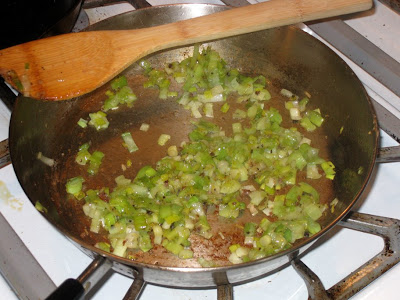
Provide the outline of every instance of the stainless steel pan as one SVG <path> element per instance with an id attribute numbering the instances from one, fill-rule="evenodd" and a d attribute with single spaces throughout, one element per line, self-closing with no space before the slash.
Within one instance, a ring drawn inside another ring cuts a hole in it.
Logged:
<path id="1" fill-rule="evenodd" d="M 80 117 L 86 117 L 88 113 L 99 109 L 107 86 L 85 96 L 67 101 L 53 103 L 18 97 L 11 119 L 9 144 L 13 166 L 23 189 L 34 205 L 38 200 L 48 211 L 42 215 L 91 257 L 97 257 L 94 264 L 107 265 L 135 279 L 138 291 L 145 282 L 175 287 L 212 287 L 248 281 L 278 269 L 303 252 L 344 217 L 359 197 L 366 185 L 374 166 L 377 150 L 378 132 L 377 121 L 369 99 L 361 83 L 347 65 L 332 51 L 320 42 L 293 26 L 289 26 L 231 38 L 210 43 L 230 65 L 248 73 L 264 74 L 276 88 L 286 88 L 298 94 L 309 91 L 316 106 L 328 114 L 323 133 L 323 143 L 326 152 L 336 165 L 337 173 L 329 192 L 340 200 L 334 213 L 322 218 L 322 232 L 303 240 L 290 249 L 276 255 L 252 262 L 237 265 L 212 268 L 199 268 L 176 261 L 171 264 L 159 263 L 171 259 L 162 256 L 148 257 L 141 262 L 133 261 L 111 255 L 92 246 L 98 237 L 88 232 L 89 222 L 78 207 L 67 204 L 65 192 L 65 180 L 73 175 L 74 166 L 71 162 L 77 148 L 89 139 L 97 147 L 106 147 L 115 136 L 146 121 L 159 128 L 168 127 L 179 140 L 189 128 L 184 126 L 188 117 L 172 102 L 160 102 L 156 95 L 142 90 L 138 95 L 147 99 L 145 103 L 136 105 L 134 111 L 116 111 L 109 115 L 114 127 L 103 134 L 88 130 L 83 133 L 76 124 Z M 185 19 L 226 9 L 222 6 L 197 4 L 193 5 L 173 5 L 143 9 L 114 17 L 92 26 L 89 30 L 140 28 Z M 185 57 L 192 49 L 188 47 L 155 54 L 147 58 L 157 66 Z M 135 64 L 124 72 L 134 89 L 140 90 L 141 83 L 140 68 Z M 38 151 L 56 160 L 55 166 L 49 167 L 36 159 Z M 113 167 L 110 161 L 110 178 L 102 177 L 102 183 L 106 183 L 115 177 L 116 164 L 120 168 L 118 160 Z M 143 156 L 143 164 L 148 158 Z"/>

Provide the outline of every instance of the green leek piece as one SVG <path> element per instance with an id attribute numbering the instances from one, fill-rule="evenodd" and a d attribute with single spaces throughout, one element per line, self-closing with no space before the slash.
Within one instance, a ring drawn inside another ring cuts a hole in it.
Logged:
<path id="1" fill-rule="evenodd" d="M 106 252 L 110 252 L 111 247 L 109 243 L 103 242 L 99 242 L 95 244 L 95 247 Z"/>
<path id="2" fill-rule="evenodd" d="M 79 176 L 77 177 L 75 177 L 68 180 L 66 184 L 66 189 L 67 193 L 74 195 L 76 195 L 82 191 L 83 184 L 84 180 L 83 177 Z"/>
<path id="3" fill-rule="evenodd" d="M 319 200 L 319 194 L 316 189 L 309 184 L 304 182 L 300 182 L 299 185 L 303 193 L 306 193 L 312 196 L 315 202 L 318 202 Z"/>
<path id="4" fill-rule="evenodd" d="M 333 180 L 335 176 L 336 173 L 334 169 L 335 169 L 335 167 L 333 163 L 329 161 L 325 162 L 324 161 L 321 165 L 321 167 L 325 173 L 327 179 Z"/>
<path id="5" fill-rule="evenodd" d="M 107 119 L 107 115 L 106 113 L 102 111 L 99 111 L 95 113 L 90 113 L 89 115 L 90 119 L 89 124 L 90 125 L 96 128 L 95 129 L 99 131 L 100 130 L 107 129 L 109 125 L 109 121 Z"/>
<path id="6" fill-rule="evenodd" d="M 285 202 L 287 206 L 292 206 L 296 205 L 301 196 L 303 192 L 303 191 L 300 186 L 295 185 L 289 190 L 285 197 L 286 201 Z"/>
<path id="7" fill-rule="evenodd" d="M 233 207 L 229 205 L 220 204 L 219 207 L 219 215 L 222 217 L 229 219 L 236 219 L 239 215 L 240 211 L 239 207 Z"/>
<path id="8" fill-rule="evenodd" d="M 150 63 L 146 60 L 141 60 L 139 63 L 139 64 L 145 71 L 145 73 L 149 73 L 152 69 L 152 67 Z"/>
<path id="9" fill-rule="evenodd" d="M 247 114 L 244 110 L 238 109 L 237 108 L 233 114 L 233 119 L 245 119 L 247 115 Z"/>
<path id="10" fill-rule="evenodd" d="M 312 123 L 309 117 L 306 116 L 302 118 L 300 122 L 300 125 L 308 131 L 310 132 L 314 131 L 317 127 L 316 125 Z"/>
<path id="11" fill-rule="evenodd" d="M 152 245 L 150 236 L 148 233 L 148 232 L 142 230 L 140 231 L 139 240 L 139 248 L 144 252 L 146 252 L 152 249 Z"/>
<path id="12" fill-rule="evenodd" d="M 148 223 L 147 225 L 147 220 L 146 215 L 140 214 L 134 217 L 134 224 L 135 228 L 137 231 L 147 229 Z"/>
<path id="13" fill-rule="evenodd" d="M 114 214 L 110 213 L 109 213 L 104 216 L 104 225 L 106 229 L 109 228 L 116 223 L 116 218 Z"/>
<path id="14" fill-rule="evenodd" d="M 93 152 L 89 159 L 89 163 L 88 172 L 90 175 L 96 175 L 100 167 L 102 160 L 105 154 L 99 151 L 94 151 L 96 152 Z"/>
<path id="15" fill-rule="evenodd" d="M 295 167 L 299 170 L 303 170 L 306 165 L 307 165 L 307 161 L 306 160 L 303 156 L 300 151 L 295 151 L 291 153 L 288 159 L 291 164 L 293 162 Z"/>
<path id="16" fill-rule="evenodd" d="M 171 137 L 170 135 L 166 134 L 161 134 L 159 138 L 157 143 L 159 144 L 157 145 L 164 146 L 166 144 Z"/>
<path id="17" fill-rule="evenodd" d="M 86 144 L 81 145 L 74 161 L 80 165 L 86 165 L 86 164 L 89 160 L 91 156 L 91 155 L 88 150 L 89 148 L 89 143 L 84 143 Z"/>
<path id="18" fill-rule="evenodd" d="M 306 107 L 310 100 L 308 97 L 306 97 L 302 98 L 299 102 L 299 107 L 301 111 L 305 111 Z"/>
<path id="19" fill-rule="evenodd" d="M 170 252 L 176 255 L 180 255 L 178 254 L 185 249 L 184 248 L 182 245 L 176 243 L 170 242 L 165 242 L 167 243 L 163 243 L 163 246 Z"/>
<path id="20" fill-rule="evenodd" d="M 259 239 L 259 243 L 261 247 L 267 247 L 271 244 L 272 240 L 270 236 L 269 235 L 265 235 L 263 236 Z"/>
<path id="21" fill-rule="evenodd" d="M 306 168 L 307 174 L 307 178 L 314 179 L 318 179 L 322 176 L 319 173 L 318 168 L 316 164 L 307 164 L 307 170 Z"/>
<path id="22" fill-rule="evenodd" d="M 111 88 L 116 91 L 120 89 L 128 84 L 127 82 L 127 78 L 124 76 L 120 76 L 111 81 Z"/>
<path id="23" fill-rule="evenodd" d="M 256 224 L 252 222 L 249 222 L 244 225 L 244 235 L 247 237 L 254 237 L 256 233 L 257 226 Z"/>
<path id="24" fill-rule="evenodd" d="M 192 258 L 194 254 L 192 250 L 188 249 L 184 249 L 182 250 L 178 253 L 178 257 L 182 259 L 188 259 Z"/>
<path id="25" fill-rule="evenodd" d="M 161 207 L 160 205 L 159 212 L 159 217 L 164 220 L 168 217 L 172 215 L 172 206 L 170 205 L 162 205 Z"/>
<path id="26" fill-rule="evenodd" d="M 322 212 L 318 205 L 312 203 L 305 206 L 304 209 L 305 214 L 309 216 L 312 220 L 316 221 L 317 220 L 322 216 Z"/>
<path id="27" fill-rule="evenodd" d="M 205 215 L 201 215 L 203 216 L 200 216 L 198 221 L 196 224 L 196 226 L 198 230 L 198 234 L 208 239 L 209 238 L 211 237 L 211 233 L 210 232 L 211 228 Z"/>
<path id="28" fill-rule="evenodd" d="M 264 191 L 260 191 L 256 190 L 258 191 L 254 191 L 249 194 L 250 200 L 251 198 L 251 203 L 255 205 L 259 205 L 264 199 L 266 197 L 266 193 Z"/>
<path id="29" fill-rule="evenodd" d="M 152 177 L 156 175 L 157 173 L 157 171 L 153 168 L 150 166 L 144 166 L 144 167 L 140 169 L 136 176 L 138 179 L 142 178 L 146 176 L 147 177 Z"/>
<path id="30" fill-rule="evenodd" d="M 228 180 L 224 182 L 221 187 L 221 193 L 226 194 L 231 194 L 236 192 L 240 189 L 241 185 L 240 182 L 239 182 L 235 180 Z"/>
<path id="31" fill-rule="evenodd" d="M 323 162 L 323 161 L 319 156 L 319 150 L 310 146 L 309 144 L 304 143 L 300 145 L 299 149 L 298 149 L 304 158 L 308 163 L 314 163 L 319 164 Z"/>
<path id="32" fill-rule="evenodd" d="M 77 123 L 81 128 L 86 128 L 88 123 L 88 121 L 82 118 L 81 117 Z"/>
<path id="33" fill-rule="evenodd" d="M 227 113 L 230 107 L 231 106 L 227 103 L 223 103 L 225 104 L 221 107 L 221 112 L 226 113 Z"/>
<path id="34" fill-rule="evenodd" d="M 149 130 L 150 126 L 150 125 L 146 123 L 142 123 L 140 127 L 140 130 L 146 132 Z"/>
<path id="35" fill-rule="evenodd" d="M 137 97 L 130 87 L 126 86 L 123 86 L 118 89 L 117 89 L 115 93 L 111 91 L 107 91 L 106 94 L 108 97 L 105 101 L 102 110 L 105 111 L 116 109 L 122 104 L 126 104 L 128 107 L 132 107 L 135 100 L 136 102 L 137 98 Z"/>
<path id="36" fill-rule="evenodd" d="M 216 263 L 210 260 L 207 260 L 202 257 L 201 257 L 197 259 L 198 263 L 204 268 L 207 268 L 216 267 Z"/>
<path id="37" fill-rule="evenodd" d="M 18 75 L 14 70 L 11 70 L 7 72 L 7 78 L 16 86 L 19 91 L 24 91 L 24 87 Z M 26 63 L 25 66 L 26 68 Z"/>
<path id="38" fill-rule="evenodd" d="M 42 205 L 39 201 L 36 201 L 35 206 L 35 208 L 39 211 L 43 213 L 47 213 L 47 208 Z"/>
<path id="39" fill-rule="evenodd" d="M 307 231 L 312 235 L 321 231 L 321 225 L 317 222 L 309 218 L 308 220 L 307 218 Z"/>
<path id="40" fill-rule="evenodd" d="M 307 115 L 312 124 L 316 125 L 317 127 L 321 127 L 322 123 L 323 123 L 324 119 L 321 115 L 319 111 L 320 110 L 315 110 L 307 112 Z"/>
<path id="41" fill-rule="evenodd" d="M 268 219 L 267 218 L 263 218 L 260 223 L 259 225 L 260 227 L 263 231 L 267 231 L 267 230 L 269 226 L 272 222 Z"/>
<path id="42" fill-rule="evenodd" d="M 128 185 L 133 181 L 124 177 L 126 176 L 123 175 L 120 175 L 115 178 L 115 183 L 116 181 L 117 186 L 126 186 Z"/>
<path id="43" fill-rule="evenodd" d="M 130 132 L 125 132 L 121 134 L 121 136 L 124 142 L 124 147 L 126 147 L 130 153 L 132 153 L 138 150 L 140 150 L 139 149 L 134 140 Z"/>
<path id="44" fill-rule="evenodd" d="M 127 198 L 120 196 L 116 196 L 112 195 L 111 199 L 109 201 L 109 206 L 113 208 L 118 212 L 120 216 L 127 216 L 135 214 L 136 211 Z"/>

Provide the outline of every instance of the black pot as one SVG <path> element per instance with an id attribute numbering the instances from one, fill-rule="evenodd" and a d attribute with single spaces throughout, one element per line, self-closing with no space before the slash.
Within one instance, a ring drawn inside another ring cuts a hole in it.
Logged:
<path id="1" fill-rule="evenodd" d="M 83 0 L 37 0 L 33 1 L 21 0 L 2 0 L 0 3 L 0 49 L 5 48 L 47 36 L 65 33 L 71 31 L 79 15 Z"/>

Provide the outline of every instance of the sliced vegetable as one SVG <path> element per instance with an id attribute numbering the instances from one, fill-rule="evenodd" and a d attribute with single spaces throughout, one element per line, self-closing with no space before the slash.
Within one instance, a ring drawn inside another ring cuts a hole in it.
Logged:
<path id="1" fill-rule="evenodd" d="M 163 146 L 168 142 L 171 137 L 170 135 L 166 134 L 161 134 L 158 140 L 158 145 Z"/>
<path id="2" fill-rule="evenodd" d="M 93 152 L 89 159 L 89 163 L 88 172 L 90 175 L 96 175 L 100 167 L 102 160 L 105 154 L 99 151 L 94 151 L 96 152 Z"/>
<path id="3" fill-rule="evenodd" d="M 120 105 L 124 104 L 128 106 L 128 107 L 132 107 L 135 100 L 137 100 L 137 97 L 130 87 L 128 85 L 127 79 L 125 76 L 121 76 L 114 79 L 111 83 L 111 87 L 112 91 L 110 90 L 107 91 L 106 94 L 109 98 L 105 100 L 102 110 L 105 111 L 117 109 Z"/>
<path id="4" fill-rule="evenodd" d="M 93 126 L 97 131 L 102 130 L 108 128 L 109 124 L 109 122 L 107 119 L 107 115 L 106 113 L 102 111 L 98 111 L 98 112 L 89 114 L 90 122 L 89 120 L 89 125 Z"/>
<path id="5" fill-rule="evenodd" d="M 78 176 L 68 180 L 66 184 L 66 189 L 67 193 L 74 195 L 75 195 L 79 194 L 82 190 L 84 180 L 83 177 L 79 176 Z"/>
<path id="6" fill-rule="evenodd" d="M 81 128 L 86 128 L 88 123 L 88 121 L 82 118 L 81 117 L 77 123 Z"/>
<path id="7" fill-rule="evenodd" d="M 210 240 L 216 232 L 212 230 L 208 217 L 212 214 L 223 222 L 231 222 L 242 229 L 243 239 L 239 244 L 230 245 L 229 262 L 240 263 L 269 256 L 291 247 L 296 240 L 315 234 L 322 229 L 318 221 L 327 211 L 328 205 L 321 203 L 321 196 L 313 186 L 324 172 L 327 178 L 334 179 L 335 172 L 333 163 L 320 157 L 308 133 L 323 125 L 324 119 L 318 109 L 310 110 L 308 106 L 310 102 L 309 95 L 301 99 L 291 91 L 282 88 L 281 93 L 285 98 L 285 109 L 281 111 L 265 103 L 272 98 L 268 88 L 269 80 L 263 76 L 247 76 L 234 69 L 230 69 L 217 52 L 208 47 L 202 50 L 197 44 L 193 50 L 193 55 L 181 61 L 168 64 L 161 70 L 154 69 L 148 61 L 144 60 L 139 63 L 147 77 L 144 87 L 158 91 L 160 98 L 176 97 L 176 101 L 191 113 L 195 121 L 186 141 L 179 145 L 168 145 L 165 156 L 153 165 L 142 166 L 134 178 L 129 178 L 128 172 L 116 177 L 114 187 L 101 187 L 97 190 L 83 190 L 83 177 L 72 178 L 67 184 L 67 192 L 84 201 L 83 211 L 91 220 L 90 230 L 96 232 L 107 231 L 110 244 L 96 244 L 99 248 L 117 255 L 134 259 L 137 251 L 148 252 L 156 245 L 183 259 L 197 257 L 191 248 L 191 235 L 195 234 Z M 89 124 L 99 130 L 109 127 L 105 111 L 116 109 L 122 104 L 131 106 L 136 97 L 127 84 L 126 78 L 118 77 L 112 82 L 102 111 L 91 114 Z M 83 144 L 77 153 L 76 162 L 81 165 L 89 164 L 88 171 L 92 176 L 99 172 L 104 153 L 99 151 L 89 152 L 89 144 Z M 214 117 L 214 113 L 224 113 L 224 119 L 233 119 L 232 127 L 223 129 L 208 120 Z M 139 150 L 129 131 L 121 135 L 123 143 L 130 153 Z M 169 134 L 160 134 L 157 144 L 164 147 L 171 138 Z M 201 266 L 215 266 L 214 262 L 201 258 L 197 258 Z M 242 215 L 262 217 L 244 223 Z M 285 116 L 294 121 L 290 127 L 283 127 Z M 141 132 L 149 130 L 149 125 L 144 123 L 140 127 Z M 177 92 L 169 89 L 177 84 L 182 88 Z M 217 238 L 226 239 L 223 232 L 218 230 Z M 125 170 L 133 163 L 129 161 L 121 170 Z M 332 201 L 329 207 L 333 210 L 337 202 Z M 300 180 L 307 177 L 307 183 Z"/>
<path id="8" fill-rule="evenodd" d="M 130 132 L 125 132 L 121 134 L 121 136 L 123 140 L 124 141 L 123 146 L 127 148 L 130 153 L 132 153 L 138 150 L 140 150 L 139 149 L 134 140 Z"/>
<path id="9" fill-rule="evenodd" d="M 89 150 L 89 143 L 84 143 L 86 144 L 81 145 L 74 161 L 80 165 L 86 165 L 86 164 L 89 160 L 91 156 L 91 155 L 88 150 Z"/>
<path id="10" fill-rule="evenodd" d="M 37 157 L 37 159 L 44 163 L 46 165 L 51 167 L 54 166 L 55 162 L 54 159 L 48 157 L 43 155 L 42 152 L 38 152 Z"/>
<path id="11" fill-rule="evenodd" d="M 142 123 L 140 127 L 140 130 L 143 131 L 147 132 L 149 130 L 150 126 L 150 125 L 146 123 Z"/>

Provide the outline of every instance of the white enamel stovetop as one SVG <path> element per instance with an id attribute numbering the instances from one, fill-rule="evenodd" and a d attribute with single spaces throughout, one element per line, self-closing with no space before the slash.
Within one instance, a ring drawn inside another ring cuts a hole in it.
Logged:
<path id="1" fill-rule="evenodd" d="M 0 195 L 0 211 L 5 217 L 56 285 L 60 284 L 67 278 L 76 278 L 89 264 L 91 260 L 56 231 L 51 225 L 47 223 L 31 205 L 18 183 L 11 165 L 0 170 L 0 184 L 5 184 L 10 192 L 8 196 Z M 380 238 L 349 230 L 339 228 L 331 233 L 328 238 L 305 256 L 303 260 L 321 279 L 327 289 L 381 250 L 384 243 Z M 390 163 L 377 166 L 369 187 L 360 200 L 358 210 L 367 213 L 400 219 L 400 194 L 399 190 L 400 176 L 400 163 Z M 269 299 L 273 300 L 290 299 L 307 299 L 307 290 L 303 281 L 291 266 L 265 278 L 240 286 L 234 287 L 234 298 L 239 299 Z M 399 41 L 400 23 L 400 16 L 377 2 L 375 12 L 345 21 L 400 62 L 400 45 Z M 396 266 L 351 299 L 357 300 L 398 299 L 400 266 Z M 204 299 L 216 299 L 216 290 L 189 290 L 173 289 L 147 285 L 141 298 L 145 300 L 161 298 L 165 300 Z M 391 93 L 352 63 L 348 62 L 366 86 L 369 93 L 396 116 L 400 118 L 400 99 Z M 133 279 L 114 273 L 91 299 L 122 299 Z M 110 7 L 86 10 L 91 24 L 107 17 L 132 9 L 129 4 L 117 4 Z M 10 112 L 0 103 L 0 141 L 8 138 L 8 125 Z M 17 299 L 15 295 L 4 279 L 0 275 L 0 299 Z M 149 2 L 153 5 L 172 3 L 209 3 L 222 4 L 218 1 L 173 1 L 153 0 Z M 395 141 L 383 133 L 382 146 L 398 145 Z"/>

